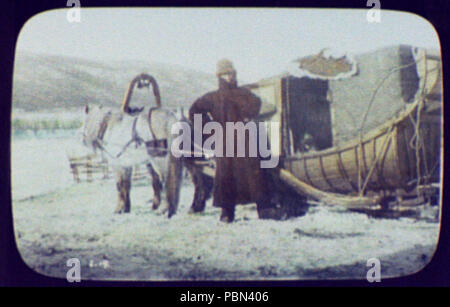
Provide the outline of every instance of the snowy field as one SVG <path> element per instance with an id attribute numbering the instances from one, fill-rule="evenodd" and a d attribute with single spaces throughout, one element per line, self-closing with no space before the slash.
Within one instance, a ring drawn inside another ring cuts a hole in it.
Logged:
<path id="1" fill-rule="evenodd" d="M 118 215 L 113 213 L 116 202 L 115 182 L 109 181 L 73 183 L 65 151 L 73 147 L 73 131 L 60 134 L 13 137 L 12 146 L 13 213 L 17 246 L 25 263 L 35 271 L 49 276 L 65 278 L 67 270 L 66 261 L 70 258 L 81 259 L 81 279 L 158 280 L 248 280 L 365 278 L 368 268 L 365 264 L 369 258 L 378 258 L 381 262 L 381 277 L 403 276 L 419 271 L 430 261 L 438 240 L 439 226 L 436 207 L 424 209 L 422 218 L 381 219 L 328 207 L 314 203 L 304 217 L 281 221 L 258 220 L 255 205 L 238 206 L 234 224 L 219 223 L 220 210 L 211 206 L 211 199 L 203 214 L 187 214 L 193 195 L 193 186 L 188 182 L 184 182 L 178 214 L 170 219 L 151 210 L 152 191 L 149 182 L 143 181 L 133 185 L 131 193 L 131 214 Z"/>
<path id="2" fill-rule="evenodd" d="M 12 135 L 11 148 L 11 162 L 12 196 L 13 199 L 21 199 L 25 197 L 35 196 L 69 186 L 73 183 L 73 178 L 70 172 L 70 168 L 66 154 L 70 150 L 77 147 L 73 140 L 77 132 L 73 130 L 66 131 L 62 130 L 52 132 L 38 131 L 36 132 L 29 130 Z"/>

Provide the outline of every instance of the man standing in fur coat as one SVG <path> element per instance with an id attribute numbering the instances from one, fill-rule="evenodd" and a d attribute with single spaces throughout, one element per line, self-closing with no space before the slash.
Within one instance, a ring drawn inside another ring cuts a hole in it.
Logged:
<path id="1" fill-rule="evenodd" d="M 273 195 L 272 191 L 273 187 L 270 176 L 260 165 L 260 157 L 249 157 L 249 137 L 246 132 L 245 141 L 245 157 L 237 157 L 236 130 L 234 137 L 234 146 L 232 158 L 227 154 L 227 135 L 226 122 L 234 123 L 241 122 L 245 124 L 258 115 L 261 105 L 261 100 L 249 90 L 237 86 L 236 72 L 231 61 L 224 59 L 217 63 L 217 75 L 219 83 L 219 90 L 208 93 L 196 100 L 189 110 L 189 118 L 193 123 L 195 114 L 201 114 L 204 122 L 207 117 L 221 125 L 223 133 L 223 157 L 216 157 L 216 171 L 214 181 L 214 205 L 222 208 L 220 220 L 229 223 L 234 220 L 235 206 L 241 204 L 256 203 L 259 218 L 272 218 L 277 219 L 281 218 L 280 212 L 275 209 L 275 205 L 271 200 Z"/>

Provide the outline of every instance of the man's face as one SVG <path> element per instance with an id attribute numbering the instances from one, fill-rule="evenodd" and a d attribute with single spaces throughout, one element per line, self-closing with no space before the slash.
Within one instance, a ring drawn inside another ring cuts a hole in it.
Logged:
<path id="1" fill-rule="evenodd" d="M 224 79 L 227 83 L 235 83 L 236 81 L 236 73 L 230 72 L 228 73 L 227 73 L 220 75 L 220 78 Z"/>

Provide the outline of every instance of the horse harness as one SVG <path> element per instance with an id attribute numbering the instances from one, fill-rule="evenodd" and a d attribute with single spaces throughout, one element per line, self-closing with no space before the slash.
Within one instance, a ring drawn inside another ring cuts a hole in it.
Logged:
<path id="1" fill-rule="evenodd" d="M 149 109 L 148 118 L 148 123 L 151 135 L 152 135 L 152 140 L 150 141 L 145 142 L 146 148 L 149 155 L 158 157 L 162 157 L 166 155 L 168 150 L 168 146 L 167 139 L 157 139 L 152 126 L 152 122 L 151 117 L 154 110 L 160 108 L 158 107 L 153 107 Z M 135 133 L 135 129 L 136 119 L 133 125 L 133 130 Z"/>
<path id="2" fill-rule="evenodd" d="M 155 157 L 162 157 L 167 155 L 168 150 L 167 139 L 157 139 L 153 129 L 151 120 L 152 112 L 159 107 L 152 107 L 149 111 L 147 121 L 148 119 L 148 123 L 149 129 L 153 139 L 145 142 L 137 133 L 136 128 L 138 117 L 135 117 L 132 127 L 131 138 L 124 146 L 120 152 L 115 156 L 111 155 L 104 147 L 102 144 L 103 142 L 103 138 L 112 115 L 111 111 L 108 112 L 103 119 L 100 125 L 98 136 L 95 142 L 95 147 L 98 147 L 109 155 L 114 158 L 119 158 L 127 149 L 132 143 L 135 143 L 135 149 L 143 143 L 145 144 L 148 154 Z"/>

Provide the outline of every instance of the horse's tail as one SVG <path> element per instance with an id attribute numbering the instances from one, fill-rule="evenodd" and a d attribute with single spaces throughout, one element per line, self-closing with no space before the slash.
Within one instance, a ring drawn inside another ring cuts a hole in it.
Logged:
<path id="1" fill-rule="evenodd" d="M 168 165 L 168 171 L 166 183 L 166 192 L 167 200 L 169 205 L 168 216 L 169 218 L 176 213 L 178 207 L 180 190 L 182 182 L 183 166 L 183 159 L 175 157 L 171 152 L 169 152 Z"/>

